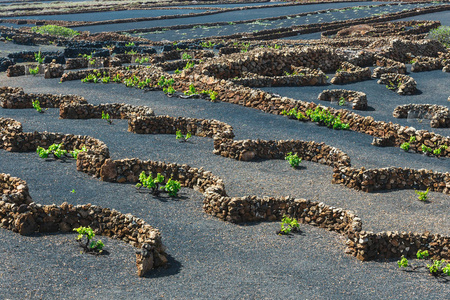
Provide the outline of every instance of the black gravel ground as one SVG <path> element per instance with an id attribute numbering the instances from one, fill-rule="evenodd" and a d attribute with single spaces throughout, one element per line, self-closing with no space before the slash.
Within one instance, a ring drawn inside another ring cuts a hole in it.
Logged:
<path id="1" fill-rule="evenodd" d="M 52 299 L 58 298 L 143 299 L 165 298 L 174 299 L 364 299 L 443 298 L 450 293 L 449 285 L 436 280 L 424 272 L 410 273 L 399 271 L 395 261 L 361 262 L 345 254 L 345 239 L 340 235 L 306 225 L 302 226 L 302 234 L 293 238 L 279 237 L 275 233 L 279 226 L 278 222 L 237 225 L 225 223 L 202 212 L 202 194 L 183 188 L 180 200 L 163 201 L 136 192 L 133 185 L 102 182 L 76 170 L 75 163 L 48 162 L 38 159 L 35 153 L 12 153 L 0 151 L 0 170 L 28 181 L 33 199 L 42 204 L 69 202 L 75 204 L 91 203 L 113 208 L 142 218 L 161 231 L 170 256 L 170 267 L 152 272 L 148 278 L 136 278 L 134 248 L 119 241 L 104 239 L 111 255 L 99 257 L 80 254 L 72 234 L 39 235 L 24 237 L 0 228 L 0 257 L 4 264 L 0 271 L 0 292 L 7 299 L 39 298 Z M 430 192 L 431 203 L 420 203 L 412 190 L 364 193 L 331 184 L 331 167 L 302 161 L 303 169 L 294 170 L 283 160 L 241 162 L 213 155 L 212 139 L 192 137 L 192 143 L 178 143 L 173 135 L 140 135 L 127 133 L 127 120 L 114 120 L 114 126 L 100 120 L 59 120 L 57 108 L 40 115 L 31 109 L 17 110 L 0 109 L 0 116 L 14 118 L 23 123 L 24 131 L 52 131 L 89 135 L 104 141 L 115 159 L 133 157 L 201 166 L 224 179 L 228 194 L 234 196 L 254 194 L 262 196 L 289 195 L 315 200 L 354 211 L 362 218 L 364 229 L 376 231 L 386 230 L 427 231 L 450 234 L 448 196 Z M 150 106 L 160 115 L 214 118 L 228 123 L 234 127 L 236 139 L 297 139 L 323 141 L 348 153 L 354 166 L 377 167 L 396 166 L 431 169 L 444 172 L 449 170 L 449 160 L 402 152 L 397 148 L 377 148 L 370 145 L 372 137 L 352 132 L 335 131 L 227 103 L 212 103 L 201 100 L 168 98 L 159 92 L 145 92 L 120 85 L 82 84 L 78 81 L 60 83 L 56 80 L 45 80 L 41 77 L 7 78 L 3 72 L 0 76 L 1 85 L 20 86 L 27 92 L 45 92 L 82 95 L 91 103 L 120 102 Z M 427 80 L 428 100 L 441 98 L 448 86 L 439 84 L 446 74 L 440 72 L 426 72 L 414 77 L 421 84 L 421 78 L 434 77 L 437 81 Z M 397 96 L 392 92 L 386 94 L 385 103 L 395 102 Z M 382 88 L 368 82 L 363 85 L 369 95 L 370 88 Z M 374 111 L 380 118 L 391 114 L 380 109 Z M 301 87 L 299 99 L 309 100 Z M 378 100 L 369 96 L 369 105 L 375 105 Z"/>

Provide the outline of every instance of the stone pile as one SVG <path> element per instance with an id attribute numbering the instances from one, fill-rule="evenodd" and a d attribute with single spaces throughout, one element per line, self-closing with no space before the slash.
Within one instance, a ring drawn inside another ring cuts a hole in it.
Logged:
<path id="1" fill-rule="evenodd" d="M 393 116 L 396 118 L 408 118 L 408 114 L 410 115 L 412 113 L 419 118 L 423 118 L 430 119 L 430 125 L 432 128 L 443 127 L 450 127 L 450 111 L 448 107 L 439 105 L 431 104 L 408 104 L 398 106 L 394 109 Z"/>
<path id="2" fill-rule="evenodd" d="M 149 107 L 145 106 L 136 106 L 128 104 L 122 103 L 112 103 L 95 105 L 89 104 L 79 104 L 74 103 L 70 104 L 62 104 L 60 107 L 60 118 L 63 119 L 93 119 L 91 118 L 102 119 L 102 113 L 109 114 L 111 119 L 128 119 L 134 116 L 153 116 L 154 114 L 153 110 Z"/>
<path id="3" fill-rule="evenodd" d="M 417 89 L 417 84 L 415 80 L 411 77 L 407 75 L 392 73 L 386 73 L 381 75 L 379 80 L 376 82 L 379 84 L 383 84 L 392 90 L 396 90 L 397 94 L 402 95 L 410 95 L 416 93 Z"/>
<path id="4" fill-rule="evenodd" d="M 371 79 L 371 72 L 368 67 L 364 68 L 359 67 L 352 64 L 348 62 L 344 61 L 345 62 L 341 62 L 339 69 L 336 71 L 335 76 L 329 81 L 333 84 L 342 84 L 367 80 Z"/>
<path id="5" fill-rule="evenodd" d="M 361 92 L 341 89 L 335 89 L 331 90 L 325 90 L 320 93 L 318 97 L 318 100 L 324 101 L 339 102 L 342 96 L 346 102 L 352 103 L 352 109 L 359 110 L 363 110 L 367 109 L 367 97 L 365 93 Z"/>
<path id="6" fill-rule="evenodd" d="M 44 94 L 24 93 L 23 88 L 14 88 L 4 87 L 0 89 L 0 107 L 4 108 L 13 109 L 33 108 L 32 101 L 38 100 L 42 108 L 56 108 L 63 104 L 83 104 L 88 102 L 82 97 L 77 95 L 64 95 Z"/>
<path id="7" fill-rule="evenodd" d="M 90 204 L 73 206 L 65 202 L 59 206 L 55 205 L 42 205 L 34 203 L 29 195 L 27 183 L 22 180 L 0 173 L 0 186 L 4 189 L 0 190 L 1 199 L 0 204 L 0 227 L 14 231 L 22 235 L 28 235 L 37 232 L 71 232 L 75 228 L 82 226 L 90 226 L 97 235 L 102 235 L 116 238 L 124 241 L 139 249 L 136 254 L 137 275 L 143 277 L 149 270 L 166 264 L 168 260 L 161 239 L 161 234 L 158 230 L 147 224 L 141 219 L 128 214 L 123 214 L 113 209 L 105 208 Z"/>

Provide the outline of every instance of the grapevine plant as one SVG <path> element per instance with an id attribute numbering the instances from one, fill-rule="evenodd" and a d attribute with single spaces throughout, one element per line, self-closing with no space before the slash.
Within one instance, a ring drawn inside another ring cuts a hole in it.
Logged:
<path id="1" fill-rule="evenodd" d="M 37 147 L 36 151 L 40 158 L 48 158 L 50 154 L 51 155 L 56 159 L 64 159 L 67 157 L 71 157 L 75 159 L 77 159 L 79 153 L 82 152 L 87 151 L 86 147 L 84 146 L 80 149 L 75 149 L 72 151 L 68 151 L 64 149 L 62 143 L 58 144 L 53 144 L 48 147 L 48 149 L 46 149 L 42 147 Z"/>
<path id="2" fill-rule="evenodd" d="M 80 227 L 72 229 L 78 233 L 77 240 L 83 249 L 85 253 L 97 254 L 101 254 L 103 252 L 104 244 L 101 240 L 94 241 L 92 240 L 95 235 L 95 234 L 91 227 L 84 227 L 82 226 Z"/>
<path id="3" fill-rule="evenodd" d="M 151 174 L 147 175 L 143 170 L 139 176 L 139 183 L 136 184 L 136 186 L 139 190 L 142 187 L 149 189 L 151 194 L 155 196 L 159 196 L 162 191 L 166 192 L 172 197 L 176 197 L 181 187 L 180 181 L 173 180 L 170 178 L 165 185 L 159 186 L 163 184 L 165 179 L 164 176 L 159 173 L 153 178 Z"/>
<path id="4" fill-rule="evenodd" d="M 406 257 L 402 256 L 400 260 L 397 263 L 400 268 L 409 268 L 412 270 L 416 270 L 420 268 L 427 269 L 430 275 L 437 277 L 450 276 L 450 264 L 443 259 L 439 260 L 431 260 L 431 264 L 421 265 L 417 265 L 415 266 L 409 263 L 408 259 Z M 422 260 L 429 259 L 430 255 L 428 250 L 417 250 L 416 256 L 418 260 Z"/>
<path id="5" fill-rule="evenodd" d="M 291 218 L 285 215 L 284 215 L 281 222 L 281 227 L 280 231 L 276 232 L 280 235 L 290 235 L 292 231 L 293 232 L 300 232 L 300 226 L 298 222 L 295 218 Z"/>

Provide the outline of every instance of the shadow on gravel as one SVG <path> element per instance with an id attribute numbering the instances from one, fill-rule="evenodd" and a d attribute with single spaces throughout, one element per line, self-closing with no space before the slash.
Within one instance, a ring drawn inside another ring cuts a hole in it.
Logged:
<path id="1" fill-rule="evenodd" d="M 172 256 L 168 254 L 167 256 L 168 262 L 164 267 L 161 267 L 151 271 L 144 276 L 144 278 L 155 278 L 166 277 L 175 275 L 179 273 L 182 267 L 182 265 L 179 261 L 175 260 Z"/>

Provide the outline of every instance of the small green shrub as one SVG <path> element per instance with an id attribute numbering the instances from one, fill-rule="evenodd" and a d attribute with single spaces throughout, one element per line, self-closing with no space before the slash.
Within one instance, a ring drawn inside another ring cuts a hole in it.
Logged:
<path id="1" fill-rule="evenodd" d="M 45 111 L 41 108 L 39 100 L 35 99 L 37 100 L 32 100 L 32 105 L 35 110 L 40 113 L 42 113 Z"/>
<path id="2" fill-rule="evenodd" d="M 149 62 L 149 58 L 147 57 L 143 57 L 141 58 L 137 58 L 135 59 L 135 63 L 139 63 L 137 64 L 141 65 L 144 63 L 148 63 Z"/>
<path id="3" fill-rule="evenodd" d="M 291 218 L 285 215 L 284 215 L 281 222 L 281 228 L 279 232 L 277 233 L 280 235 L 288 235 L 292 232 L 299 232 L 300 230 L 299 231 L 300 226 L 298 222 L 295 218 Z"/>
<path id="4" fill-rule="evenodd" d="M 410 147 L 410 143 L 406 142 L 405 142 L 401 144 L 400 148 L 404 150 L 404 151 L 408 151 Z"/>
<path id="5" fill-rule="evenodd" d="M 399 261 L 397 261 L 397 263 L 399 267 L 400 268 L 404 268 L 408 267 L 408 261 L 403 255 Z"/>
<path id="6" fill-rule="evenodd" d="M 72 151 L 70 153 L 74 159 L 77 159 L 79 153 L 82 152 L 86 152 L 87 150 L 88 149 L 84 146 L 80 149 L 75 149 Z"/>
<path id="7" fill-rule="evenodd" d="M 339 100 L 338 104 L 340 105 L 338 106 L 344 106 L 346 103 L 346 101 L 344 97 L 340 97 Z"/>
<path id="8" fill-rule="evenodd" d="M 40 69 L 39 70 L 39 65 L 34 68 L 31 68 L 30 66 L 29 70 L 30 74 L 34 76 L 38 74 Z"/>
<path id="9" fill-rule="evenodd" d="M 187 53 L 183 53 L 182 55 L 182 59 L 185 60 L 191 60 L 192 58 L 192 56 Z"/>
<path id="10" fill-rule="evenodd" d="M 341 130 L 339 129 L 345 130 L 349 129 L 349 125 L 345 123 L 343 123 L 340 119 L 340 115 L 336 116 L 333 115 L 326 109 L 318 106 L 315 110 L 309 109 L 306 111 L 306 115 L 310 118 L 311 121 L 316 122 L 320 125 L 324 125 L 330 128 L 336 129 L 337 130 Z"/>
<path id="11" fill-rule="evenodd" d="M 111 126 L 112 122 L 112 121 L 110 117 L 109 113 L 104 113 L 106 112 L 102 111 L 102 115 L 101 117 L 102 119 L 107 121 Z"/>
<path id="12" fill-rule="evenodd" d="M 190 96 L 193 95 L 198 95 L 198 92 L 197 92 L 195 87 L 192 83 L 189 87 L 189 90 L 185 91 L 184 90 L 184 95 Z"/>
<path id="13" fill-rule="evenodd" d="M 149 173 L 148 177 L 143 170 L 139 176 L 139 181 L 141 182 L 135 185 L 139 189 L 142 187 L 150 189 L 152 195 L 158 196 L 162 190 L 168 193 L 172 197 L 176 197 L 181 187 L 181 182 L 169 179 L 165 186 L 160 187 L 160 184 L 164 183 L 164 176 L 159 173 L 154 179 Z"/>
<path id="14" fill-rule="evenodd" d="M 38 64 L 42 64 L 44 60 L 44 59 L 41 54 L 41 51 L 37 52 L 39 53 L 34 53 L 35 60 Z"/>
<path id="15" fill-rule="evenodd" d="M 176 91 L 173 87 L 174 86 L 168 86 L 170 87 L 165 87 L 164 86 L 163 91 L 166 95 L 167 94 L 171 95 L 177 92 Z"/>
<path id="16" fill-rule="evenodd" d="M 75 36 L 80 34 L 80 33 L 76 31 L 69 28 L 64 27 L 55 25 L 45 25 L 43 26 L 37 27 L 32 27 L 30 31 L 35 32 L 41 34 L 45 34 L 64 37 L 71 38 Z"/>
<path id="17" fill-rule="evenodd" d="M 176 197 L 181 187 L 181 186 L 180 182 L 171 179 L 170 178 L 164 187 L 164 189 L 167 193 L 168 191 L 169 196 L 174 197 Z"/>
<path id="18" fill-rule="evenodd" d="M 219 93 L 213 90 L 203 90 L 199 93 L 209 95 L 211 102 L 215 102 L 216 98 L 217 99 L 218 94 Z"/>
<path id="19" fill-rule="evenodd" d="M 428 200 L 428 195 L 429 189 L 428 187 L 426 191 L 421 191 L 415 190 L 415 192 L 418 196 L 418 200 L 423 201 L 424 201 L 424 202 Z"/>
<path id="20" fill-rule="evenodd" d="M 450 26 L 438 26 L 440 27 L 430 30 L 428 37 L 430 39 L 436 40 L 440 42 L 446 47 L 450 47 Z"/>
<path id="21" fill-rule="evenodd" d="M 85 253 L 86 253 L 92 252 L 100 254 L 103 252 L 104 244 L 101 240 L 93 241 L 92 240 L 94 236 L 95 238 L 95 234 L 91 227 L 85 227 L 81 226 L 72 230 L 78 232 L 77 240 L 82 248 L 83 248 Z"/>
<path id="22" fill-rule="evenodd" d="M 292 109 L 288 111 L 284 110 L 280 113 L 283 115 L 285 115 L 289 117 L 293 117 L 297 118 L 297 119 L 302 121 L 307 119 L 307 117 L 300 111 L 298 111 L 298 113 L 296 108 L 292 108 Z"/>
<path id="23" fill-rule="evenodd" d="M 195 66 L 195 62 L 191 61 L 188 61 L 183 69 L 187 69 L 191 68 Z"/>
<path id="24" fill-rule="evenodd" d="M 187 134 L 185 135 L 182 134 L 181 130 L 177 130 L 176 133 L 176 139 L 179 140 L 181 141 L 179 142 L 184 142 L 188 141 L 189 137 L 190 139 L 192 135 L 191 132 L 187 132 Z"/>
<path id="25" fill-rule="evenodd" d="M 54 144 L 50 145 L 48 149 L 46 149 L 42 147 L 37 147 L 36 151 L 40 158 L 47 158 L 50 154 L 54 156 L 54 158 L 58 159 L 63 158 L 67 155 L 67 150 L 62 149 L 62 143 L 60 144 Z"/>
<path id="26" fill-rule="evenodd" d="M 425 153 L 432 153 L 433 151 L 432 149 L 424 144 L 422 144 L 421 147 L 422 152 Z"/>
<path id="27" fill-rule="evenodd" d="M 409 139 L 410 143 L 412 143 L 416 141 L 416 137 L 414 136 L 410 136 L 410 141 Z"/>
<path id="28" fill-rule="evenodd" d="M 417 259 L 424 259 L 428 257 L 429 257 L 429 253 L 428 250 L 424 250 L 422 251 L 418 250 L 416 254 Z"/>
<path id="29" fill-rule="evenodd" d="M 434 276 L 438 276 L 443 274 L 448 275 L 449 275 L 450 271 L 450 264 L 445 265 L 446 262 L 443 258 L 442 260 L 438 260 L 432 261 L 432 264 L 427 264 L 427 268 L 428 268 L 430 273 Z M 443 270 L 446 269 L 445 271 Z"/>
<path id="30" fill-rule="evenodd" d="M 128 42 L 129 43 L 125 44 L 125 47 L 134 47 L 135 45 L 135 43 L 133 42 Z"/>
<path id="31" fill-rule="evenodd" d="M 291 167 L 296 168 L 298 167 L 302 160 L 297 154 L 298 153 L 292 154 L 292 152 L 290 152 L 286 154 L 285 158 L 286 162 L 287 160 L 291 166 Z"/>

